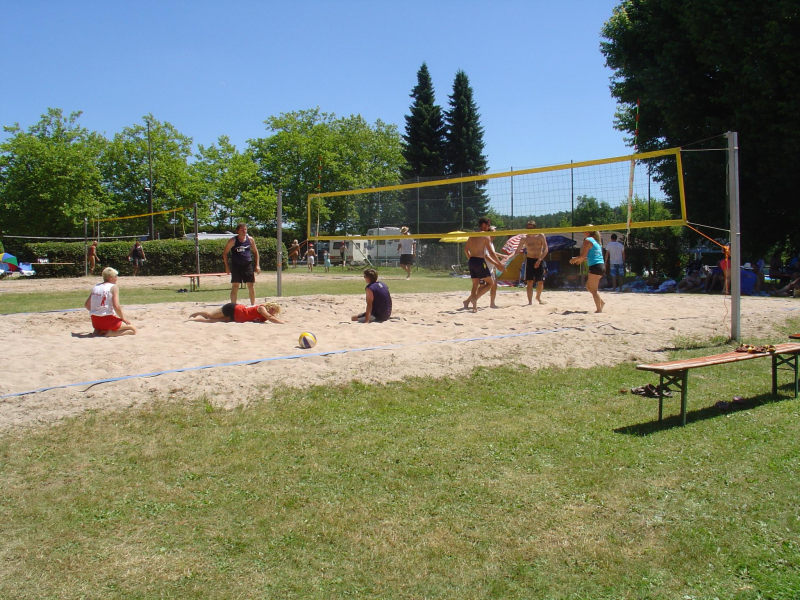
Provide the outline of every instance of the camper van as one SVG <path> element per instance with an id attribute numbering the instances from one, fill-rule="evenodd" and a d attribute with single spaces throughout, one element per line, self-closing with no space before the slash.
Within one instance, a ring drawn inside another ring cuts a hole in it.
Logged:
<path id="1" fill-rule="evenodd" d="M 401 235 L 399 227 L 383 227 L 379 228 L 368 229 L 367 236 L 377 235 L 376 236 L 396 235 L 398 239 L 380 240 L 369 240 L 367 247 L 367 254 L 371 262 L 377 266 L 385 262 L 396 263 L 400 260 L 400 254 L 398 250 L 398 246 L 400 242 Z"/>
<path id="2" fill-rule="evenodd" d="M 352 240 L 350 241 L 334 241 L 330 242 L 333 249 L 328 249 L 332 261 L 336 264 L 340 264 L 341 256 L 341 245 L 345 244 L 347 248 L 347 263 L 363 264 L 368 262 L 367 251 L 367 240 L 360 241 L 358 240 Z"/>

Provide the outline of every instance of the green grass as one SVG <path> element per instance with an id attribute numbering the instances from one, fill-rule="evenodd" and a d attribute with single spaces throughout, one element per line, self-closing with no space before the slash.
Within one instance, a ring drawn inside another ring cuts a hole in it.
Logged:
<path id="1" fill-rule="evenodd" d="M 688 427 L 678 427 L 678 399 L 666 400 L 666 421 L 657 424 L 657 401 L 620 392 L 654 379 L 630 366 L 530 371 L 522 367 L 478 370 L 463 380 L 416 379 L 389 386 L 350 385 L 286 391 L 237 411 L 218 411 L 201 398 L 186 404 L 159 404 L 144 410 L 89 414 L 41 431 L 17 431 L 0 438 L 0 598 L 351 598 L 796 599 L 800 594 L 800 514 L 797 501 L 800 472 L 800 403 L 790 397 L 787 372 L 782 374 L 779 398 L 771 396 L 768 361 L 748 361 L 693 372 Z M 713 404 L 738 394 L 749 399 L 749 408 L 721 414 Z M 719 352 L 695 340 L 672 355 L 676 358 Z M 800 327 L 793 320 L 772 341 Z"/>
<path id="2" fill-rule="evenodd" d="M 126 287 L 125 283 L 129 278 L 120 278 L 120 297 L 122 305 L 145 304 L 168 302 L 224 302 L 229 300 L 230 285 L 225 278 L 203 278 L 199 291 L 178 295 L 176 285 L 161 285 L 153 287 Z M 364 281 L 359 271 L 333 269 L 327 274 L 319 270 L 307 276 L 307 281 L 283 281 L 282 286 L 283 296 L 359 294 L 364 294 Z M 405 272 L 398 268 L 380 268 L 379 273 L 381 279 L 387 283 L 393 293 L 427 293 L 453 291 L 469 291 L 470 281 L 445 274 L 425 271 L 414 272 L 410 280 L 405 281 Z M 1 295 L 0 314 L 7 314 L 23 312 L 35 312 L 83 307 L 90 290 L 90 286 L 84 291 L 37 294 L 21 292 L 6 292 Z M 255 294 L 260 298 L 277 296 L 277 288 L 274 272 L 257 277 Z M 305 269 L 289 269 L 286 273 L 305 273 Z M 247 298 L 247 290 L 239 290 L 239 299 Z M 182 282 L 184 288 L 189 288 L 189 279 Z M 22 287 L 26 282 L 20 281 L 14 284 Z"/>

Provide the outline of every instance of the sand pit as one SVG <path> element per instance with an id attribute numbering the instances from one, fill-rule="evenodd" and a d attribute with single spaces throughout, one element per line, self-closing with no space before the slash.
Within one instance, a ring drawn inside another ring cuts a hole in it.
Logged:
<path id="1" fill-rule="evenodd" d="M 353 324 L 348 317 L 363 310 L 364 297 L 321 295 L 280 299 L 287 325 L 188 322 L 190 313 L 219 304 L 193 302 L 190 295 L 181 295 L 182 302 L 136 306 L 125 303 L 125 289 L 135 285 L 174 285 L 176 289 L 186 283 L 178 278 L 148 278 L 124 279 L 121 299 L 127 315 L 139 329 L 139 335 L 108 339 L 87 337 L 92 328 L 84 310 L 0 316 L 3 335 L 0 350 L 10 368 L 0 382 L 0 396 L 44 388 L 82 383 L 32 394 L 0 398 L 0 430 L 48 423 L 92 409 L 120 409 L 156 401 L 204 398 L 218 407 L 233 407 L 255 401 L 267 401 L 283 387 L 340 384 L 355 381 L 386 383 L 414 376 L 459 377 L 479 366 L 525 364 L 535 368 L 605 365 L 665 360 L 663 351 L 680 338 L 702 339 L 728 335 L 730 302 L 718 295 L 640 294 L 603 294 L 607 304 L 604 314 L 594 314 L 591 298 L 585 291 L 545 291 L 546 305 L 527 306 L 524 290 L 500 290 L 497 309 L 488 309 L 488 296 L 481 299 L 477 315 L 460 309 L 470 283 L 465 279 L 463 293 L 393 294 L 395 319 L 384 324 Z M 800 302 L 791 298 L 742 298 L 742 332 L 745 340 L 767 337 L 774 326 L 800 314 Z M 26 291 L 88 289 L 96 279 L 27 281 Z M 297 337 L 304 330 L 315 332 L 320 343 L 312 350 L 300 350 Z M 210 368 L 91 384 L 87 382 L 205 366 Z M 260 361 L 252 364 L 228 365 L 240 361 Z"/>

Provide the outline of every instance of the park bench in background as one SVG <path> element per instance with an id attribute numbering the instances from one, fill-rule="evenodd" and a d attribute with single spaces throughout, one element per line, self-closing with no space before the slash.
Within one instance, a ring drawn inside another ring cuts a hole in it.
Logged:
<path id="1" fill-rule="evenodd" d="M 681 394 L 681 415 L 682 425 L 686 425 L 686 419 L 688 392 L 688 372 L 692 369 L 726 364 L 768 357 L 772 357 L 772 393 L 777 395 L 777 371 L 783 366 L 782 370 L 791 370 L 793 374 L 794 398 L 798 397 L 798 354 L 800 354 L 800 343 L 787 343 L 776 345 L 774 352 L 762 352 L 756 353 L 734 352 L 661 363 L 637 365 L 637 369 L 658 373 L 660 377 L 658 389 L 659 407 L 659 421 L 662 421 L 664 391 L 671 386 Z M 788 364 L 788 368 L 783 367 Z"/>
<path id="2" fill-rule="evenodd" d="M 190 287 L 191 291 L 198 291 L 200 287 L 200 277 L 223 277 L 230 276 L 230 273 L 214 273 L 192 274 L 187 274 L 181 275 L 181 277 L 190 278 Z M 240 289 L 245 288 L 244 284 L 240 284 Z"/>

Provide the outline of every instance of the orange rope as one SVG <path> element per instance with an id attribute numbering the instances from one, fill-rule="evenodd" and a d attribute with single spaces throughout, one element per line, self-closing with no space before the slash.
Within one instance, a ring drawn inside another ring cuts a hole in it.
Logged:
<path id="1" fill-rule="evenodd" d="M 726 256 L 729 256 L 730 252 L 729 247 L 721 244 L 712 238 L 704 234 L 700 231 L 687 223 L 686 226 L 707 239 L 721 248 Z"/>

